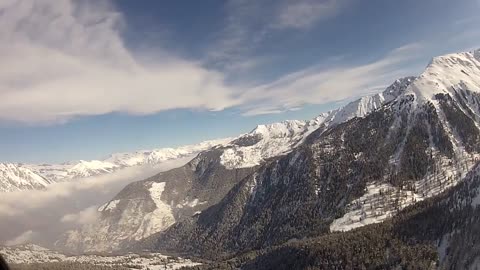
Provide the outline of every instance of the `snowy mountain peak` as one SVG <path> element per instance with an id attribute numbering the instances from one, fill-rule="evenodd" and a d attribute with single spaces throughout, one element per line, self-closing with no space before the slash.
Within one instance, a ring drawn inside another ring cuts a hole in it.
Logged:
<path id="1" fill-rule="evenodd" d="M 424 71 L 409 87 L 406 92 L 406 94 L 411 94 L 417 97 L 417 101 L 431 101 L 435 94 L 441 93 L 448 94 L 452 94 L 452 91 L 459 90 L 467 90 L 476 92 L 480 92 L 480 61 L 478 55 L 478 51 L 470 52 L 451 54 L 446 55 L 433 58 L 431 62 Z"/>
<path id="2" fill-rule="evenodd" d="M 281 137 L 290 136 L 295 134 L 299 132 L 304 128 L 307 123 L 305 121 L 295 120 L 287 120 L 280 122 L 271 124 L 263 125 L 259 125 L 253 130 L 248 134 L 253 135 L 261 135 L 264 137 Z"/>
<path id="3" fill-rule="evenodd" d="M 387 100 L 391 100 L 399 96 L 405 92 L 408 87 L 416 78 L 417 77 L 410 76 L 408 77 L 401 78 L 396 80 L 393 84 L 386 88 L 386 90 L 382 93 L 384 98 Z"/>
<path id="4" fill-rule="evenodd" d="M 240 136 L 228 145 L 221 157 L 222 164 L 229 168 L 241 168 L 250 167 L 258 165 L 265 160 L 273 157 L 289 153 L 309 135 L 322 126 L 326 128 L 342 123 L 356 117 L 363 117 L 373 111 L 380 108 L 384 103 L 392 100 L 403 93 L 414 80 L 414 77 L 405 77 L 397 80 L 382 93 L 377 94 L 360 98 L 352 102 L 341 108 L 324 113 L 309 121 L 290 120 L 266 125 L 260 125 L 250 132 Z"/>

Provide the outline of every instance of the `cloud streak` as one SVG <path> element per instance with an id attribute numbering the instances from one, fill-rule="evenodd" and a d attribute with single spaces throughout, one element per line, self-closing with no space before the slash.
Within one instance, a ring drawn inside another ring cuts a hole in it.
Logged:
<path id="1" fill-rule="evenodd" d="M 225 85 L 221 73 L 206 69 L 196 62 L 183 59 L 164 53 L 156 63 L 142 63 L 125 47 L 121 37 L 123 18 L 109 5 L 95 1 L 47 0 L 10 0 L 0 5 L 0 97 L 0 119 L 27 123 L 64 121 L 77 116 L 106 114 L 112 112 L 124 112 L 134 114 L 150 114 L 164 110 L 180 108 L 193 108 L 211 110 L 218 110 L 238 104 L 233 97 L 233 89 Z"/>
<path id="2" fill-rule="evenodd" d="M 281 6 L 272 26 L 273 28 L 282 29 L 303 29 L 308 28 L 319 21 L 330 18 L 338 14 L 343 8 L 349 4 L 347 0 L 325 0 L 321 1 L 317 0 L 299 0 L 297 1 L 287 1 Z"/>
<path id="3" fill-rule="evenodd" d="M 417 43 L 413 43 L 398 48 L 392 51 L 382 58 L 371 63 L 356 66 L 332 67 L 326 68 L 314 67 L 290 74 L 279 79 L 271 83 L 261 85 L 246 91 L 242 97 L 243 100 L 248 100 L 243 107 L 247 116 L 281 112 L 307 104 L 320 104 L 341 101 L 352 97 L 370 94 L 372 90 L 378 88 L 378 85 L 385 85 L 391 82 L 395 78 L 400 76 L 411 75 L 398 67 L 406 63 L 415 56 L 415 52 L 421 49 L 422 45 Z"/>
<path id="4" fill-rule="evenodd" d="M 208 57 L 206 61 L 217 67 L 224 69 L 228 73 L 235 73 L 242 71 L 246 68 L 253 68 L 257 65 L 263 64 L 269 59 L 259 59 L 259 57 L 252 58 L 250 54 L 259 46 L 263 43 L 266 38 L 272 35 L 281 34 L 287 31 L 295 30 L 295 31 L 308 29 L 318 22 L 331 18 L 340 13 L 342 9 L 350 5 L 354 0 L 284 0 L 276 1 L 268 0 L 264 1 L 246 0 L 229 0 L 226 5 L 225 11 L 226 15 L 225 23 L 225 27 L 219 35 L 219 39 L 207 53 Z"/>
<path id="5" fill-rule="evenodd" d="M 399 76 L 410 75 L 400 67 L 414 58 L 415 48 L 405 47 L 394 51 L 377 61 L 361 64 L 335 64 L 326 68 L 314 66 L 286 75 L 274 81 L 251 87 L 254 82 L 240 80 L 234 85 L 225 82 L 233 75 L 240 77 L 259 66 L 266 66 L 271 60 L 260 57 L 254 57 L 253 52 L 269 35 L 308 29 L 316 24 L 338 15 L 356 0 L 287 0 L 275 1 L 229 0 L 226 5 L 225 27 L 206 54 L 206 58 L 198 61 L 183 58 L 157 47 L 154 56 L 152 52 L 132 52 L 125 46 L 122 35 L 125 22 L 123 16 L 107 1 L 39 0 L 9 0 L 0 2 L 0 121 L 36 124 L 64 122 L 76 117 L 107 114 L 117 112 L 139 115 L 153 114 L 164 110 L 179 109 L 221 110 L 225 108 L 239 108 L 247 115 L 277 113 L 307 104 L 320 104 L 342 100 L 367 93 L 374 86 L 386 84 Z M 478 41 L 478 31 L 474 28 L 443 44 L 455 42 L 472 46 L 470 40 Z"/>

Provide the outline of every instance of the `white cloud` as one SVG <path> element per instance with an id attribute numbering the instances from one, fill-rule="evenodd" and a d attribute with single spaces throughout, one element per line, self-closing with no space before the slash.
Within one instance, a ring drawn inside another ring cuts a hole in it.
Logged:
<path id="1" fill-rule="evenodd" d="M 117 171 L 111 174 L 81 179 L 69 182 L 53 184 L 49 186 L 44 190 L 38 190 L 4 193 L 0 197 L 0 243 L 18 244 L 24 242 L 32 242 L 50 247 L 63 232 L 96 221 L 98 207 L 111 199 L 123 188 L 129 183 L 144 179 L 163 171 L 181 166 L 191 160 L 192 156 L 165 162 L 153 168 L 148 166 L 132 167 Z"/>
<path id="2" fill-rule="evenodd" d="M 12 239 L 5 242 L 6 245 L 9 246 L 13 246 L 27 243 L 32 240 L 33 237 L 35 233 L 31 230 L 29 230 L 24 232 L 18 236 Z"/>
<path id="3" fill-rule="evenodd" d="M 208 69 L 200 62 L 183 59 L 159 48 L 154 56 L 145 52 L 140 59 L 148 59 L 149 63 L 140 60 L 138 52 L 134 54 L 126 48 L 122 36 L 123 17 L 107 1 L 39 0 L 10 0 L 0 2 L 0 121 L 13 121 L 34 124 L 66 121 L 77 116 L 99 115 L 114 112 L 121 112 L 133 114 L 152 114 L 163 110 L 183 108 L 215 110 L 236 106 L 245 110 L 247 115 L 276 113 L 309 103 L 318 104 L 341 100 L 366 93 L 373 85 L 385 84 L 406 73 L 398 68 L 406 61 L 417 55 L 408 53 L 412 48 L 399 49 L 374 63 L 355 65 L 331 65 L 328 69 L 316 67 L 301 70 L 272 82 L 251 88 L 252 82 L 238 81 L 245 87 L 234 87 L 225 83 L 225 76 L 243 77 L 238 74 L 260 66 L 266 66 L 272 59 L 252 56 L 252 52 L 268 36 L 279 31 L 304 29 L 338 14 L 356 0 L 290 0 L 272 1 L 230 0 L 226 6 L 226 25 L 204 62 L 224 72 Z M 446 40 L 440 44 L 461 43 L 462 47 L 472 46 L 472 41 L 478 42 L 478 30 L 463 30 L 463 37 Z M 454 49 L 460 45 L 444 45 Z"/>
<path id="4" fill-rule="evenodd" d="M 330 67 L 326 69 L 314 67 L 290 74 L 270 83 L 258 86 L 247 91 L 243 94 L 242 99 L 246 101 L 243 107 L 246 110 L 245 115 L 256 115 L 270 113 L 277 113 L 301 106 L 305 104 L 321 104 L 340 101 L 348 98 L 371 93 L 372 89 L 378 88 L 378 85 L 384 85 L 401 76 L 410 75 L 404 70 L 399 69 L 399 67 L 415 57 L 415 52 L 423 47 L 420 44 L 414 43 L 396 49 L 391 52 L 380 60 L 366 64 L 354 66 L 343 66 Z"/>
<path id="5" fill-rule="evenodd" d="M 232 98 L 233 90 L 224 84 L 222 74 L 205 69 L 198 63 L 159 52 L 162 56 L 161 60 L 148 64 L 142 63 L 125 47 L 121 37 L 122 16 L 114 11 L 105 1 L 39 0 L 11 0 L 0 5 L 0 97 L 0 119 L 30 123 L 68 120 L 76 116 L 103 114 L 113 112 L 125 112 L 135 114 L 147 114 L 175 108 L 194 108 L 216 110 L 235 105 L 236 101 Z"/>
<path id="6" fill-rule="evenodd" d="M 292 1 L 286 1 L 280 9 L 275 20 L 274 21 L 272 26 L 275 28 L 286 29 L 292 28 L 293 29 L 301 29 L 310 27 L 315 23 L 321 20 L 333 17 L 333 16 L 337 15 L 340 10 L 347 5 L 347 1 L 343 0 L 294 0 Z"/>
<path id="7" fill-rule="evenodd" d="M 219 35 L 219 40 L 211 47 L 207 53 L 208 62 L 229 72 L 235 74 L 246 68 L 254 68 L 271 60 L 267 57 L 266 59 L 258 56 L 252 57 L 251 53 L 268 37 L 273 34 L 278 34 L 285 30 L 300 30 L 309 28 L 318 22 L 335 16 L 344 8 L 350 5 L 353 0 L 280 0 L 276 1 L 270 0 L 261 1 L 251 0 L 230 0 L 226 2 L 225 14 L 226 12 L 225 27 Z"/>
<path id="8" fill-rule="evenodd" d="M 68 223 L 72 223 L 80 225 L 88 224 L 92 224 L 96 221 L 99 216 L 98 207 L 94 206 L 93 206 L 86 208 L 76 213 L 67 214 L 65 215 L 61 218 L 61 222 Z"/>

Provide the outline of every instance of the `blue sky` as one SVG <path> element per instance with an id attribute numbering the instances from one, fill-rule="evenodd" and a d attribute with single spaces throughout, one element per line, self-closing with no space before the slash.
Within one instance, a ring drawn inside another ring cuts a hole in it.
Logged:
<path id="1" fill-rule="evenodd" d="M 313 0 L 141 1 L 9 0 L 0 2 L 0 79 L 0 161 L 29 162 L 57 162 L 80 159 L 97 159 L 114 152 L 183 145 L 247 132 L 259 124 L 291 119 L 308 119 L 360 96 L 379 91 L 398 77 L 418 74 L 433 56 L 480 47 L 479 0 L 403 0 Z"/>

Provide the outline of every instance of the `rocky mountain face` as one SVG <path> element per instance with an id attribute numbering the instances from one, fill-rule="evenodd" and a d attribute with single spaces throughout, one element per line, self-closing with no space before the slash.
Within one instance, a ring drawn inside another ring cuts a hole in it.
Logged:
<path id="1" fill-rule="evenodd" d="M 38 174 L 28 168 L 21 167 L 16 164 L 8 163 L 0 163 L 0 192 L 14 191 L 17 190 L 41 189 L 54 182 L 45 178 Z"/>
<path id="2" fill-rule="evenodd" d="M 130 184 L 126 187 L 110 201 L 99 207 L 99 218 L 97 222 L 85 226 L 81 229 L 70 231 L 55 244 L 57 248 L 77 253 L 86 252 L 100 252 L 117 251 L 126 248 L 134 242 L 145 238 L 157 232 L 164 230 L 174 223 L 189 217 L 197 215 L 203 210 L 219 202 L 228 191 L 237 183 L 252 172 L 254 168 L 229 169 L 221 165 L 221 155 L 223 151 L 218 147 L 200 154 L 187 164 L 179 168 L 160 173 L 148 179 Z"/>
<path id="3" fill-rule="evenodd" d="M 384 92 L 357 100 L 344 107 L 321 115 L 309 121 L 292 120 L 268 125 L 260 125 L 250 132 L 239 136 L 228 143 L 220 145 L 202 153 L 183 167 L 159 174 L 149 179 L 129 185 L 109 202 L 99 208 L 100 218 L 94 225 L 88 225 L 78 230 L 70 231 L 56 243 L 57 248 L 74 252 L 91 252 L 120 250 L 138 241 L 165 230 L 174 223 L 197 216 L 206 209 L 220 202 L 235 185 L 253 173 L 260 164 L 264 164 L 273 158 L 287 154 L 300 145 L 314 132 L 318 133 L 351 118 L 362 116 L 380 107 L 383 103 L 391 100 L 405 90 L 414 78 L 409 77 L 397 81 Z"/>
<path id="4" fill-rule="evenodd" d="M 0 192 L 9 192 L 25 190 L 42 189 L 53 183 L 67 181 L 110 173 L 123 168 L 137 166 L 155 166 L 163 162 L 195 155 L 214 146 L 227 143 L 232 139 L 229 138 L 225 139 L 206 141 L 198 144 L 184 146 L 176 148 L 164 148 L 160 149 L 139 151 L 130 153 L 119 153 L 113 154 L 103 160 L 79 161 L 74 161 L 61 164 L 48 164 L 0 163 Z"/>
<path id="5" fill-rule="evenodd" d="M 383 105 L 362 117 L 353 118 L 345 122 L 316 129 L 288 154 L 268 160 L 234 186 L 220 202 L 204 210 L 199 214 L 175 223 L 165 231 L 150 236 L 141 246 L 157 250 L 184 252 L 210 258 L 218 258 L 220 254 L 227 256 L 252 250 L 265 248 L 295 240 L 321 236 L 336 231 L 346 231 L 366 225 L 382 222 L 399 213 L 402 209 L 438 195 L 461 182 L 474 166 L 479 156 L 480 134 L 479 128 L 480 90 L 480 61 L 478 52 L 449 55 L 435 58 L 422 74 L 400 91 L 391 91 L 399 94 L 395 98 L 386 100 Z"/>

